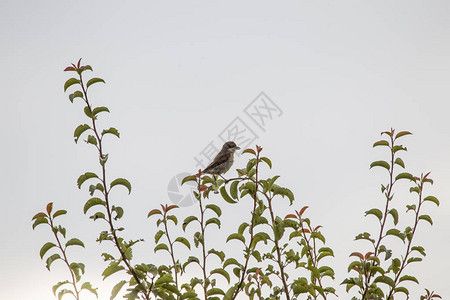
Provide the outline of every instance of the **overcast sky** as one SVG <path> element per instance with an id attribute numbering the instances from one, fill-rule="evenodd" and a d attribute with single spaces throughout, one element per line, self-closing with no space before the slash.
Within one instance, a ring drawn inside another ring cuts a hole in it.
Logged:
<path id="1" fill-rule="evenodd" d="M 368 170 L 372 160 L 387 159 L 387 152 L 371 148 L 381 132 L 392 127 L 414 133 L 402 140 L 409 151 L 402 156 L 410 173 L 430 172 L 435 184 L 425 192 L 439 198 L 442 206 L 427 205 L 424 210 L 434 218 L 433 228 L 424 222 L 418 230 L 416 243 L 425 246 L 427 253 L 425 260 L 409 269 L 421 281 L 421 287 L 411 285 L 411 299 L 417 299 L 425 287 L 437 291 L 445 300 L 450 298 L 448 281 L 450 238 L 450 125 L 449 121 L 450 39 L 450 1 L 286 1 L 282 3 L 263 1 L 35 1 L 1 0 L 0 5 L 1 166 L 0 269 L 0 299 L 53 299 L 51 285 L 66 278 L 67 272 L 61 263 L 54 263 L 52 272 L 48 272 L 39 257 L 39 248 L 52 237 L 46 228 L 31 229 L 31 217 L 52 201 L 57 209 L 67 209 L 70 213 L 59 220 L 67 227 L 68 236 L 81 238 L 86 243 L 86 250 L 72 248 L 69 258 L 86 263 L 86 278 L 99 288 L 100 299 L 107 299 L 119 276 L 102 281 L 101 274 L 106 265 L 99 256 L 109 248 L 94 242 L 103 226 L 90 220 L 81 212 L 89 193 L 76 187 L 76 179 L 84 172 L 98 170 L 95 151 L 84 143 L 73 143 L 73 130 L 82 122 L 86 122 L 81 103 L 70 104 L 62 86 L 69 75 L 61 70 L 82 57 L 107 84 L 92 88 L 91 100 L 96 106 L 107 105 L 112 114 L 102 116 L 101 126 L 115 126 L 121 133 L 120 141 L 112 138 L 104 142 L 108 152 L 110 177 L 127 177 L 134 187 L 129 197 L 124 190 L 117 191 L 113 199 L 125 208 L 126 239 L 144 237 L 148 242 L 136 248 L 136 261 L 157 262 L 153 249 L 154 220 L 146 220 L 146 212 L 162 203 L 171 203 L 168 193 L 169 182 L 178 174 L 195 172 L 199 167 L 196 162 L 210 143 L 219 147 L 229 131 L 241 125 L 252 137 L 236 141 L 242 145 L 249 141 L 263 145 L 264 153 L 272 159 L 275 168 L 266 175 L 281 175 L 280 183 L 292 189 L 297 199 L 292 210 L 308 204 L 312 222 L 325 226 L 323 232 L 336 257 L 327 261 L 336 271 L 335 285 L 342 300 L 350 298 L 339 284 L 347 276 L 348 255 L 354 251 L 366 251 L 364 242 L 352 241 L 359 232 L 377 230 L 373 218 L 364 218 L 364 211 L 384 204 L 378 188 L 387 178 L 381 169 Z M 247 211 L 224 205 L 226 229 L 235 230 L 236 224 L 249 219 Z M 412 201 L 406 184 L 400 185 L 395 204 L 403 214 L 403 205 Z M 250 112 L 263 102 L 273 109 L 263 124 Z M 195 212 L 195 205 L 180 209 L 181 215 Z M 245 157 L 237 157 L 235 167 L 243 167 L 246 161 Z M 225 237 L 212 230 L 212 235 L 219 240 Z"/>

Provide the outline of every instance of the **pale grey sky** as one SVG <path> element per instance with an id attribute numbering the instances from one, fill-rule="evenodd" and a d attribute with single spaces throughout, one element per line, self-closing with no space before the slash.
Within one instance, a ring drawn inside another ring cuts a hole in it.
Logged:
<path id="1" fill-rule="evenodd" d="M 295 209 L 308 204 L 311 218 L 321 226 L 337 258 L 327 261 L 336 271 L 336 286 L 341 299 L 350 298 L 339 284 L 346 276 L 351 251 L 364 250 L 364 243 L 352 241 L 356 233 L 376 229 L 374 219 L 363 217 L 365 210 L 382 205 L 379 187 L 385 178 L 380 170 L 369 170 L 369 162 L 387 157 L 383 151 L 371 148 L 379 133 L 392 127 L 414 132 L 403 141 L 409 150 L 403 157 L 410 171 L 416 173 L 431 171 L 436 184 L 428 191 L 441 200 L 441 206 L 425 208 L 435 221 L 434 227 L 422 223 L 416 242 L 426 247 L 427 253 L 424 262 L 411 267 L 423 286 L 436 291 L 445 299 L 450 298 L 448 279 L 450 239 L 450 138 L 449 110 L 450 50 L 450 3 L 446 1 L 287 1 L 280 3 L 265 1 L 134 1 L 5 1 L 0 2 L 0 67 L 1 105 L 0 116 L 2 172 L 0 176 L 2 213 L 0 220 L 0 299 L 52 299 L 51 285 L 67 276 L 63 265 L 55 263 L 50 273 L 39 258 L 39 248 L 52 237 L 43 227 L 32 232 L 30 218 L 52 200 L 57 208 L 67 209 L 70 214 L 61 218 L 70 236 L 82 238 L 88 248 L 84 250 L 71 249 L 70 257 L 87 265 L 85 278 L 100 288 L 100 299 L 107 299 L 119 276 L 102 281 L 100 275 L 105 265 L 99 256 L 106 249 L 94 242 L 103 226 L 90 221 L 81 211 L 88 194 L 76 188 L 76 178 L 97 166 L 95 152 L 83 143 L 76 145 L 72 138 L 74 128 L 84 120 L 81 103 L 71 104 L 63 92 L 63 83 L 69 76 L 61 71 L 81 56 L 107 84 L 92 89 L 91 99 L 95 104 L 109 106 L 111 114 L 103 117 L 102 124 L 118 127 L 122 139 L 106 141 L 111 176 L 124 176 L 131 181 L 134 190 L 129 197 L 124 191 L 117 192 L 115 200 L 125 208 L 126 238 L 144 237 L 148 242 L 134 252 L 139 261 L 154 262 L 157 256 L 152 255 L 154 222 L 146 219 L 146 211 L 168 201 L 167 184 L 176 173 L 196 171 L 194 157 L 237 116 L 245 117 L 244 108 L 263 90 L 282 110 L 284 114 L 268 123 L 265 132 L 246 120 L 259 137 L 257 141 L 274 163 L 273 174 L 283 175 L 280 182 L 293 190 L 297 198 Z M 417 299 L 423 289 L 411 285 L 412 299 Z M 406 203 L 409 194 L 400 194 L 396 204 Z M 248 214 L 235 215 L 235 222 L 247 219 Z M 242 157 L 236 160 L 237 167 L 246 163 Z M 182 213 L 194 212 L 195 207 L 187 207 Z"/>

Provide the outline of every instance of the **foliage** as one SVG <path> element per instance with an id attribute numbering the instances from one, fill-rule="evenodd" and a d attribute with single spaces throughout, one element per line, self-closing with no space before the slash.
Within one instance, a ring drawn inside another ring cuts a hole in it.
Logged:
<path id="1" fill-rule="evenodd" d="M 67 257 L 67 248 L 70 246 L 79 246 L 84 247 L 84 243 L 77 238 L 66 239 L 66 229 L 60 225 L 55 225 L 55 218 L 66 214 L 67 210 L 57 210 L 52 215 L 53 207 L 53 203 L 48 203 L 46 207 L 46 212 L 39 212 L 31 219 L 34 221 L 32 227 L 34 229 L 39 225 L 46 224 L 50 227 L 56 242 L 56 244 L 52 242 L 48 242 L 43 245 L 40 251 L 40 256 L 42 260 L 47 254 L 46 267 L 50 272 L 50 267 L 53 262 L 60 260 L 64 262 L 67 267 L 71 277 L 71 279 L 62 281 L 55 284 L 52 289 L 55 296 L 57 295 L 58 299 L 60 299 L 65 295 L 73 295 L 77 300 L 81 299 L 79 293 L 83 290 L 87 290 L 97 296 L 97 289 L 92 287 L 91 282 L 85 282 L 78 286 L 82 276 L 85 271 L 85 265 L 82 263 L 70 262 Z M 48 255 L 48 251 L 57 253 Z"/>
<path id="2" fill-rule="evenodd" d="M 98 243 L 111 243 L 115 249 L 114 253 L 104 252 L 102 256 L 107 265 L 102 274 L 103 280 L 118 272 L 126 274 L 127 280 L 118 281 L 111 292 L 110 300 L 122 294 L 125 299 L 182 299 L 229 300 L 245 297 L 249 299 L 326 299 L 337 292 L 333 286 L 336 273 L 328 264 L 335 252 L 327 244 L 320 225 L 316 225 L 306 216 L 307 206 L 297 206 L 295 197 L 291 190 L 283 186 L 278 175 L 263 177 L 272 167 L 272 161 L 262 154 L 264 150 L 260 146 L 242 151 L 249 158 L 245 168 L 237 169 L 237 177 L 228 179 L 202 174 L 200 169 L 197 174 L 183 178 L 183 184 L 190 181 L 195 183 L 196 189 L 193 194 L 197 202 L 197 213 L 179 221 L 178 206 L 163 204 L 149 211 L 148 218 L 156 222 L 153 251 L 162 257 L 164 263 L 135 263 L 133 255 L 133 248 L 144 240 L 139 238 L 126 241 L 122 235 L 125 228 L 118 226 L 117 222 L 124 216 L 124 209 L 112 201 L 113 189 L 121 185 L 131 194 L 131 183 L 125 178 L 107 179 L 108 154 L 103 143 L 105 136 L 120 137 L 119 131 L 114 127 L 100 128 L 97 122 L 102 113 L 110 111 L 107 107 L 94 107 L 88 98 L 88 91 L 94 84 L 106 82 L 100 78 L 84 79 L 85 71 L 93 71 L 90 65 L 82 66 L 80 61 L 64 69 L 76 75 L 65 82 L 64 90 L 76 88 L 68 97 L 71 102 L 80 101 L 88 121 L 76 127 L 74 134 L 75 144 L 83 137 L 85 142 L 95 149 L 98 160 L 97 171 L 88 171 L 78 177 L 77 185 L 80 189 L 89 183 L 87 190 L 90 197 L 84 204 L 83 211 L 91 220 L 101 222 L 105 226 L 97 238 Z M 414 276 L 405 272 L 410 264 L 421 261 L 426 249 L 413 243 L 417 227 L 427 223 L 432 224 L 432 217 L 421 212 L 424 202 L 430 202 L 439 205 L 438 199 L 424 194 L 425 186 L 433 183 L 428 174 L 414 177 L 411 173 L 395 171 L 400 167 L 404 169 L 405 164 L 398 154 L 407 149 L 397 142 L 401 137 L 412 134 L 406 131 L 396 133 L 392 130 L 383 133 L 388 139 L 376 142 L 373 146 L 389 148 L 390 160 L 372 162 L 371 167 L 379 167 L 387 171 L 387 182 L 381 186 L 384 202 L 383 208 L 374 208 L 367 211 L 366 216 L 375 216 L 380 228 L 373 238 L 369 232 L 360 233 L 355 239 L 368 241 L 373 249 L 367 253 L 353 252 L 350 256 L 355 259 L 347 269 L 357 274 L 342 281 L 350 294 L 356 288 L 361 299 L 393 299 L 396 294 L 409 294 L 404 282 L 419 282 Z M 63 248 L 60 239 L 65 237 L 66 230 L 62 227 L 54 225 L 54 218 L 67 212 L 58 211 L 51 215 L 52 206 L 51 202 L 47 207 L 47 213 L 40 212 L 33 217 L 33 228 L 40 224 L 48 224 L 52 228 L 57 244 L 48 241 L 41 249 L 41 259 L 51 248 L 59 249 L 61 254 L 53 254 L 47 258 L 47 269 L 54 260 L 63 260 L 68 267 L 73 281 L 59 282 L 54 288 L 54 294 L 62 285 L 71 284 L 71 289 L 60 290 L 58 297 L 72 295 L 79 300 L 79 290 L 85 289 L 97 295 L 96 290 L 88 283 L 77 286 L 84 271 L 84 265 L 80 263 L 70 263 L 66 256 L 66 248 L 71 245 L 85 246 L 80 239 L 69 239 Z M 240 255 L 231 257 L 228 251 L 215 248 L 207 241 L 211 240 L 212 228 L 223 228 L 222 208 L 229 206 L 237 207 L 249 202 L 251 209 L 246 221 L 236 225 L 234 232 L 224 234 L 226 244 L 242 250 Z M 415 197 L 405 208 L 414 215 L 413 222 L 404 228 L 399 227 L 399 219 L 404 217 L 393 204 L 395 184 L 402 179 L 412 183 L 411 192 Z M 402 254 L 393 253 L 388 243 L 391 237 L 398 239 L 405 245 Z M 284 216 L 280 215 L 280 205 L 290 206 L 290 213 Z M 422 299 L 441 298 L 436 294 L 427 290 Z M 211 195 L 220 196 L 222 202 L 210 199 Z M 177 234 L 183 230 L 185 237 Z M 195 272 L 201 276 L 190 276 Z"/>

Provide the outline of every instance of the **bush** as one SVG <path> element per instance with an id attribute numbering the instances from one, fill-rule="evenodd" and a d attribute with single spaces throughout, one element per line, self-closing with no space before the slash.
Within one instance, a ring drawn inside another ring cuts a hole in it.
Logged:
<path id="1" fill-rule="evenodd" d="M 307 206 L 301 207 L 284 216 L 277 214 L 277 208 L 281 202 L 297 208 L 293 192 L 280 184 L 279 175 L 262 178 L 261 169 L 271 170 L 273 161 L 263 155 L 263 150 L 260 146 L 242 151 L 249 157 L 245 168 L 237 169 L 236 177 L 227 179 L 204 175 L 200 169 L 197 174 L 184 178 L 183 183 L 194 182 L 196 187 L 194 194 L 198 207 L 197 215 L 186 216 L 182 222 L 177 219 L 177 205 L 162 205 L 149 211 L 148 217 L 156 222 L 154 251 L 166 260 L 165 264 L 134 263 L 133 249 L 142 239 L 126 241 L 121 235 L 124 228 L 117 226 L 117 221 L 123 217 L 124 209 L 111 201 L 110 195 L 117 186 L 123 186 L 131 193 L 131 184 L 126 178 L 106 179 L 108 158 L 102 141 L 109 136 L 120 138 L 117 128 L 99 129 L 97 121 L 103 112 L 109 112 L 108 107 L 94 107 L 88 97 L 88 91 L 94 84 L 105 83 L 103 79 L 95 77 L 85 81 L 85 71 L 93 71 L 90 65 L 81 66 L 81 60 L 64 69 L 77 75 L 67 80 L 63 89 L 79 88 L 68 96 L 71 102 L 80 100 L 84 105 L 84 112 L 89 122 L 78 126 L 74 132 L 75 143 L 87 135 L 85 142 L 98 150 L 98 172 L 87 172 L 78 178 L 77 185 L 80 189 L 89 183 L 88 192 L 90 196 L 83 209 L 90 219 L 104 223 L 104 230 L 100 232 L 97 241 L 113 243 L 115 253 L 103 253 L 102 257 L 108 265 L 102 274 L 104 280 L 116 272 L 125 272 L 128 279 L 119 281 L 111 291 L 111 300 L 122 292 L 125 299 L 236 299 L 243 297 L 250 299 L 326 299 L 331 294 L 336 294 L 334 269 L 327 265 L 334 254 L 321 231 L 321 226 L 315 224 L 307 216 Z M 342 281 L 348 293 L 359 293 L 351 299 L 393 299 L 398 295 L 409 295 L 405 282 L 419 282 L 414 276 L 407 273 L 409 264 L 420 262 L 425 254 L 425 248 L 413 242 L 417 227 L 425 223 L 433 224 L 431 216 L 422 213 L 423 205 L 434 204 L 439 205 L 438 199 L 425 193 L 425 189 L 433 183 L 428 173 L 416 176 L 405 171 L 405 164 L 400 155 L 407 148 L 398 143 L 411 132 L 390 130 L 381 134 L 386 138 L 376 142 L 373 146 L 386 148 L 389 153 L 388 159 L 373 162 L 370 166 L 385 169 L 387 178 L 380 188 L 384 199 L 379 208 L 370 209 L 364 213 L 378 222 L 379 230 L 373 233 L 365 232 L 358 234 L 355 239 L 369 244 L 371 249 L 367 254 L 356 251 L 350 254 L 355 260 L 347 267 L 352 276 Z M 69 246 L 85 246 L 79 238 L 66 239 L 66 229 L 54 221 L 66 213 L 65 209 L 53 211 L 53 203 L 48 203 L 45 212 L 38 212 L 33 218 L 33 229 L 40 224 L 48 224 L 54 235 L 54 241 L 45 243 L 40 252 L 40 258 L 46 257 L 46 266 L 49 270 L 53 262 L 60 260 L 67 266 L 70 278 L 53 285 L 53 292 L 59 299 L 68 294 L 80 300 L 80 292 L 84 290 L 97 295 L 97 289 L 90 283 L 81 280 L 85 270 L 84 264 L 69 261 L 66 254 Z M 222 227 L 222 205 L 238 205 L 248 201 L 252 206 L 248 219 L 237 226 L 236 232 L 222 234 L 227 243 L 243 250 L 238 257 L 209 244 L 211 226 Z M 394 207 L 393 201 L 398 181 L 410 181 L 412 196 L 405 208 Z M 399 227 L 399 221 L 406 213 L 414 215 L 413 222 L 404 228 Z M 391 236 L 404 244 L 403 252 L 395 253 L 391 248 Z M 422 299 L 442 298 L 427 289 Z M 218 194 L 224 202 L 218 203 L 209 199 L 212 194 Z M 177 228 L 182 228 L 184 235 L 174 233 Z M 192 276 L 196 272 L 200 275 Z"/>

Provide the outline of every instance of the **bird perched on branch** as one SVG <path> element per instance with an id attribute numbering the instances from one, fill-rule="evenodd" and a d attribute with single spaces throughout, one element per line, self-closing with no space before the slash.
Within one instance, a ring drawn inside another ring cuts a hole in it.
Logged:
<path id="1" fill-rule="evenodd" d="M 232 141 L 227 141 L 223 146 L 220 152 L 216 156 L 212 162 L 201 172 L 213 175 L 220 175 L 226 173 L 231 167 L 234 161 L 234 155 L 235 151 L 241 149 Z"/>

